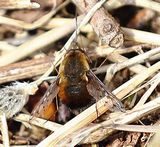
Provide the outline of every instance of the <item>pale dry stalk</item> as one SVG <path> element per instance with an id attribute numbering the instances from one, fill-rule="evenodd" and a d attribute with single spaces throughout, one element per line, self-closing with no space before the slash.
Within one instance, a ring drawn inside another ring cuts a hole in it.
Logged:
<path id="1" fill-rule="evenodd" d="M 150 87 L 143 95 L 140 99 L 139 101 L 134 108 L 136 108 L 142 106 L 147 100 L 152 93 L 160 82 L 160 73 L 157 73 L 154 77 L 153 76 L 154 80 Z"/>
<path id="2" fill-rule="evenodd" d="M 68 0 L 66 1 L 56 8 L 52 8 L 52 10 L 47 14 L 43 16 L 34 22 L 32 23 L 28 23 L 23 21 L 10 18 L 4 17 L 5 16 L 0 16 L 0 24 L 10 25 L 13 26 L 27 30 L 32 30 L 40 27 L 49 21 L 53 15 L 54 15 L 61 9 L 67 5 L 70 1 L 71 0 Z"/>
<path id="3" fill-rule="evenodd" d="M 160 108 L 160 97 L 157 98 L 135 109 L 129 110 L 125 112 L 127 113 L 117 113 L 117 115 L 112 115 L 109 117 L 110 119 L 94 126 L 90 125 L 92 126 L 87 130 L 84 131 L 85 134 L 85 131 L 89 134 L 85 138 L 84 137 L 82 143 L 93 143 L 98 142 L 102 140 L 108 136 L 108 135 L 114 131 L 114 129 L 108 129 L 107 127 L 111 125 L 111 126 L 113 125 L 114 127 L 114 124 L 116 129 L 116 124 L 128 124 L 132 122 L 136 121 L 142 117 L 143 117 L 155 111 Z M 130 130 L 138 132 L 139 131 L 135 128 L 131 128 Z M 83 132 L 81 135 L 80 132 L 77 132 L 77 136 L 83 136 Z M 145 133 L 145 130 L 141 130 L 142 132 L 144 131 Z M 152 132 L 153 130 L 151 129 L 150 131 Z M 128 129 L 129 131 L 129 128 Z"/>
<path id="4" fill-rule="evenodd" d="M 142 54 L 136 56 L 130 59 L 123 62 L 117 63 L 114 64 L 107 69 L 107 72 L 105 80 L 107 81 L 111 81 L 111 80 L 115 74 L 117 72 L 127 67 L 131 67 L 133 65 L 138 64 L 143 62 L 147 59 L 148 59 L 153 56 L 159 53 L 160 52 L 160 48 L 158 48 L 160 47 L 156 48 Z M 115 54 L 111 55 L 115 57 L 116 56 Z"/>
<path id="5" fill-rule="evenodd" d="M 25 9 L 23 8 L 28 9 L 33 9 L 38 8 L 41 6 L 39 4 L 35 2 L 31 2 L 30 0 L 1 0 L 0 3 L 0 8 L 3 9 Z"/>
<path id="6" fill-rule="evenodd" d="M 4 113 L 0 116 L 1 118 L 1 131 L 2 135 L 3 145 L 5 147 L 9 147 L 10 146 L 9 139 L 8 128 L 5 114 Z"/>

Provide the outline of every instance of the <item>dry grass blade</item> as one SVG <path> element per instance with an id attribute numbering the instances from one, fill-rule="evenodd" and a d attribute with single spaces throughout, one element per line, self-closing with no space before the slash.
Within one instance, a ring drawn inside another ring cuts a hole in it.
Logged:
<path id="1" fill-rule="evenodd" d="M 158 62 L 156 63 L 147 69 L 143 71 L 139 74 L 135 76 L 135 77 L 128 81 L 124 84 L 119 87 L 115 90 L 114 89 L 114 93 L 115 93 L 117 97 L 121 98 L 125 96 L 126 95 L 131 91 L 138 85 L 141 83 L 150 76 L 154 73 L 158 71 L 160 68 L 160 62 Z"/>
<path id="2" fill-rule="evenodd" d="M 83 138 L 82 142 L 79 144 L 84 143 L 93 143 L 98 142 L 104 139 L 105 138 L 116 129 L 116 126 L 118 124 L 127 124 L 135 121 L 142 117 L 143 117 L 148 114 L 151 113 L 156 110 L 160 108 L 160 97 L 157 98 L 149 102 L 144 105 L 132 110 L 129 110 L 125 113 L 121 114 L 117 113 L 118 114 L 113 116 L 115 117 L 110 116 L 110 119 L 94 126 L 91 125 L 87 131 L 87 129 L 80 133 L 80 132 L 81 131 L 77 132 L 77 137 L 80 136 L 85 136 L 87 137 Z M 135 131 L 146 132 L 156 132 L 159 127 L 160 126 L 156 126 L 155 128 L 152 126 L 146 126 L 148 129 L 146 130 L 145 126 L 144 126 L 140 126 L 139 129 L 135 127 L 130 128 L 129 125 L 126 129 L 127 132 L 128 131 L 132 131 L 137 132 Z M 108 129 L 108 128 L 110 125 L 113 126 L 113 129 Z M 120 128 L 123 129 L 121 127 L 117 127 L 117 129 Z M 89 135 L 86 136 L 85 133 Z M 124 131 L 125 129 L 125 128 L 123 128 Z M 115 129 L 114 127 L 115 125 Z M 75 137 L 76 139 L 76 136 Z"/>
<path id="3" fill-rule="evenodd" d="M 108 57 L 109 60 L 113 62 L 117 62 L 116 63 L 118 62 L 118 64 L 122 62 L 123 64 L 123 62 L 127 62 L 129 59 L 124 56 L 114 53 L 109 56 Z M 141 73 L 144 69 L 145 71 L 146 67 L 140 64 L 136 64 L 130 67 L 128 67 L 132 72 L 137 73 Z"/>
<path id="4" fill-rule="evenodd" d="M 159 39 L 160 41 L 160 35 L 158 34 L 147 32 L 134 29 L 124 28 L 123 27 L 121 28 L 124 34 L 126 39 L 131 40 L 137 42 L 145 43 L 147 42 L 148 44 L 159 45 L 160 45 Z"/>
<path id="5" fill-rule="evenodd" d="M 70 121 L 68 122 L 62 127 L 49 136 L 38 145 L 39 146 L 54 146 L 65 137 L 68 135 L 81 128 L 88 124 L 97 118 L 97 112 L 95 108 L 97 107 L 98 113 L 100 115 L 107 111 L 106 101 L 106 97 L 103 98 L 95 104 L 90 107 L 74 118 Z M 138 85 L 158 70 L 160 69 L 160 62 L 157 62 L 157 63 L 153 65 L 142 73 L 141 73 L 121 86 L 112 92 L 118 97 L 121 98 L 128 94 L 130 92 Z"/>
<path id="6" fill-rule="evenodd" d="M 160 127 L 160 126 L 156 125 L 158 126 L 151 126 L 147 125 L 149 126 L 137 125 L 131 125 L 117 124 L 112 124 L 112 125 L 107 127 L 107 126 L 105 127 L 109 129 L 112 128 L 110 129 L 120 130 L 134 132 L 143 132 L 150 133 L 157 132 L 158 129 L 159 131 Z"/>
<path id="7" fill-rule="evenodd" d="M 126 61 L 114 64 L 108 68 L 107 72 L 106 76 L 107 74 L 107 81 L 111 81 L 111 80 L 115 74 L 117 72 L 123 69 L 124 68 L 129 67 L 135 64 L 137 64 L 143 62 L 144 62 L 145 59 L 148 59 L 154 55 L 155 55 L 160 52 L 160 48 L 156 48 L 154 49 L 153 49 L 149 51 L 142 54 L 136 56 Z"/>
<path id="8" fill-rule="evenodd" d="M 54 122 L 48 121 L 45 120 L 40 118 L 32 117 L 30 115 L 24 114 L 19 114 L 13 118 L 15 121 L 22 122 L 23 124 L 23 122 L 38 126 L 44 128 L 48 130 L 54 131 L 61 127 L 63 125 L 58 124 Z"/>
<path id="9" fill-rule="evenodd" d="M 146 43 L 154 45 L 160 45 L 159 39 L 160 41 L 160 35 L 158 34 L 144 31 L 136 30 L 137 29 L 132 29 L 124 27 L 121 27 L 123 33 L 125 37 L 125 39 L 135 41 L 135 42 Z M 88 26 L 85 28 L 83 28 L 83 31 L 87 32 L 91 32 L 93 31 L 92 27 Z"/>
<path id="10" fill-rule="evenodd" d="M 97 55 L 101 57 L 106 57 L 107 54 L 107 56 L 113 54 L 111 53 L 123 54 L 135 52 L 139 51 L 143 48 L 145 47 L 149 47 L 151 46 L 144 44 L 138 44 L 140 45 L 135 45 L 130 47 L 124 48 L 119 48 L 115 49 L 117 48 L 112 48 L 105 45 L 106 46 L 100 46 L 96 47 L 94 53 L 95 51 L 96 55 Z M 152 48 L 152 45 L 151 47 Z"/>
<path id="11" fill-rule="evenodd" d="M 138 120 L 139 118 L 152 112 L 159 108 L 158 102 L 160 99 L 159 97 L 151 102 L 148 103 L 141 107 L 143 107 L 144 108 L 139 108 L 129 111 L 128 111 L 124 114 L 119 115 L 119 113 L 115 116 L 114 114 L 114 117 L 110 116 L 111 119 L 100 124 L 88 127 L 82 130 L 86 130 L 83 132 L 81 130 L 77 132 L 72 135 L 74 136 L 71 136 L 74 143 L 75 143 L 75 140 L 80 140 L 75 138 L 77 138 L 80 136 L 87 136 L 85 140 L 83 137 L 83 141 L 80 142 L 82 143 L 86 143 L 97 142 L 101 140 L 112 130 L 109 129 L 123 130 L 127 131 L 142 132 L 156 132 L 158 127 L 160 126 L 146 126 L 128 125 L 119 125 L 128 123 L 126 121 L 131 122 Z M 13 118 L 17 121 L 24 122 L 28 122 L 31 124 L 32 124 L 54 131 L 61 127 L 62 126 L 53 122 L 48 121 L 38 118 L 32 118 L 34 119 L 30 120 L 30 115 L 23 114 L 19 114 L 19 115 Z M 87 133 L 88 135 L 82 135 L 83 133 L 85 134 Z M 125 121 L 125 123 L 121 123 L 124 122 Z M 103 134 L 101 133 L 102 131 L 103 133 Z M 99 138 L 96 137 L 99 136 Z"/>
<path id="12" fill-rule="evenodd" d="M 36 51 L 40 50 L 46 46 L 51 44 L 70 33 L 75 29 L 75 27 L 74 20 L 73 22 L 64 26 L 54 29 L 51 30 L 40 35 L 36 37 L 31 40 L 28 41 L 16 48 L 16 50 L 12 51 L 11 50 L 8 54 L 1 56 L 0 61 L 0 66 L 3 66 L 12 63 L 21 59 L 27 56 Z M 53 34 L 57 34 L 58 35 L 53 35 Z M 43 44 L 41 43 L 42 41 L 43 43 Z"/>
<path id="13" fill-rule="evenodd" d="M 159 72 L 156 76 L 155 74 L 156 78 L 155 81 L 151 84 L 150 88 L 146 91 L 139 101 L 134 108 L 136 108 L 142 106 L 147 100 L 152 93 L 160 82 L 160 74 Z"/>
<path id="14" fill-rule="evenodd" d="M 124 99 L 132 95 L 142 89 L 148 86 L 148 85 L 152 85 L 157 79 L 159 75 L 159 73 L 157 74 L 150 80 L 146 83 L 145 83 L 131 92 L 128 96 L 127 94 L 125 98 L 124 96 Z"/>
<path id="15" fill-rule="evenodd" d="M 30 0 L 1 0 L 0 3 L 0 8 L 3 9 L 25 9 L 23 8 L 32 9 L 30 8 L 34 9 L 32 8 L 38 8 L 41 6 L 39 4 L 35 2 L 31 2 Z"/>
<path id="16" fill-rule="evenodd" d="M 107 137 L 110 133 L 116 130 L 120 130 L 132 132 L 143 132 L 150 133 L 157 132 L 160 128 L 160 126 L 151 126 L 133 125 L 128 125 L 112 123 L 113 124 L 104 125 L 102 122 L 101 124 L 91 125 L 87 127 L 82 129 L 66 139 L 67 140 L 63 140 L 63 142 L 59 143 L 58 146 L 66 146 L 64 145 L 70 146 L 74 146 L 78 144 L 89 144 L 96 143 Z"/>
<path id="17" fill-rule="evenodd" d="M 107 48 L 106 51 L 103 52 L 105 52 L 104 55 L 107 55 L 107 59 L 111 61 L 112 62 L 119 63 L 124 62 L 129 60 L 128 58 L 124 56 L 119 54 L 118 52 L 122 50 L 116 49 L 115 52 L 112 48 L 110 52 L 110 48 Z M 138 74 L 139 73 L 146 69 L 146 67 L 140 64 L 135 64 L 137 65 L 134 65 L 128 68 L 131 70 L 131 71 Z M 105 73 L 108 69 L 110 67 L 115 64 L 111 64 L 109 65 L 105 65 L 101 67 L 97 68 L 99 69 L 95 71 L 96 74 L 101 73 Z M 107 82 L 107 76 L 106 74 L 105 81 L 107 84 L 106 80 Z"/>
<path id="18" fill-rule="evenodd" d="M 13 46 L 4 41 L 0 41 L 0 50 L 2 51 L 6 51 L 4 52 L 8 51 L 12 51 L 17 48 Z"/>
<path id="19" fill-rule="evenodd" d="M 0 16 L 0 24 L 4 24 L 13 26 L 24 29 L 28 30 L 32 30 L 42 26 L 43 25 L 49 21 L 52 16 L 58 12 L 56 11 L 58 11 L 67 5 L 70 1 L 71 0 L 68 0 L 66 1 L 62 4 L 56 8 L 52 8 L 52 10 L 47 14 L 43 16 L 39 19 L 32 23 L 28 23 L 23 21 L 17 20 L 11 18 L 3 17 L 5 16 Z"/>
<path id="20" fill-rule="evenodd" d="M 6 119 L 5 114 L 2 114 L 1 117 L 1 130 L 3 142 L 3 146 L 5 147 L 9 147 L 10 146 L 9 139 L 8 128 Z"/>
<path id="21" fill-rule="evenodd" d="M 51 65 L 51 63 L 52 59 L 47 57 L 43 57 L 45 58 L 35 59 L 34 59 L 26 61 L 19 62 L 9 65 L 5 66 L 0 68 L 0 84 L 8 82 L 13 81 L 24 79 L 32 77 L 39 76 L 46 72 L 47 70 Z"/>

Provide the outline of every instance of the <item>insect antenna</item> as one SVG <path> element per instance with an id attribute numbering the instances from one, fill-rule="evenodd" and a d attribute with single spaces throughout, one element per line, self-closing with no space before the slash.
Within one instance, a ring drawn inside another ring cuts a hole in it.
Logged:
<path id="1" fill-rule="evenodd" d="M 77 48 L 79 46 L 77 42 L 78 34 L 77 30 L 78 26 L 78 25 L 77 21 L 78 23 L 77 17 L 78 15 L 76 7 L 75 8 L 75 20 L 76 22 L 75 23 L 76 27 L 76 31 L 75 29 L 76 33 L 76 36 L 73 41 L 74 44 Z"/>
<path id="2" fill-rule="evenodd" d="M 80 35 L 78 35 L 78 30 L 77 32 L 78 24 L 78 12 L 76 7 L 75 9 L 75 20 L 76 30 L 75 31 L 76 35 L 73 41 L 73 49 L 76 49 L 74 48 L 79 49 L 86 51 L 81 47 L 80 46 L 81 43 L 83 47 L 82 39 Z M 78 37 L 80 37 L 81 41 L 80 45 L 78 42 Z"/>
<path id="3" fill-rule="evenodd" d="M 107 60 L 107 56 L 97 68 L 97 71 Z"/>

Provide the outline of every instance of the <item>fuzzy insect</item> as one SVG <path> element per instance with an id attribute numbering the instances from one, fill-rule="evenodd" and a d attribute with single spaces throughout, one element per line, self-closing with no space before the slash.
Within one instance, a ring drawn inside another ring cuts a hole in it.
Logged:
<path id="1" fill-rule="evenodd" d="M 103 93 L 108 96 L 113 100 L 116 107 L 122 111 L 124 110 L 122 104 L 106 87 L 96 76 L 91 70 L 89 65 L 90 61 L 88 57 L 84 51 L 80 49 L 70 49 L 66 54 L 59 68 L 59 72 L 56 80 L 52 83 L 47 91 L 43 97 L 38 103 L 32 113 L 33 116 L 40 117 L 44 117 L 45 113 L 55 97 L 58 97 L 59 104 L 58 115 L 59 121 L 65 122 L 70 116 L 70 109 L 81 108 L 87 105 L 94 100 L 95 101 L 99 100 L 102 94 Z M 63 108 L 63 109 L 66 114 L 62 113 L 61 108 Z"/>

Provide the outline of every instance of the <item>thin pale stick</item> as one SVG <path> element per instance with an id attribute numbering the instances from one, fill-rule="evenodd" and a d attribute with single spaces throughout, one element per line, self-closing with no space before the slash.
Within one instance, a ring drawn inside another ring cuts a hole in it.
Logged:
<path id="1" fill-rule="evenodd" d="M 147 100 L 152 93 L 160 82 L 160 73 L 159 73 L 155 76 L 157 77 L 150 87 L 143 95 L 134 108 L 136 108 L 142 106 Z"/>
<path id="2" fill-rule="evenodd" d="M 41 6 L 39 4 L 35 2 L 31 2 L 30 0 L 1 0 L 0 3 L 0 8 L 3 9 L 25 9 L 23 8 L 28 9 L 38 8 Z"/>
<path id="3" fill-rule="evenodd" d="M 66 6 L 70 1 L 71 0 L 68 0 L 66 1 L 56 8 L 52 8 L 52 10 L 47 14 L 43 16 L 34 22 L 32 23 L 28 23 L 20 20 L 16 20 L 11 18 L 3 17 L 5 16 L 0 16 L 0 24 L 4 24 L 14 26 L 20 28 L 22 28 L 28 30 L 32 30 L 40 27 L 49 21 L 50 18 L 55 14 L 62 8 Z"/>
<path id="4" fill-rule="evenodd" d="M 8 128 L 5 114 L 3 113 L 1 116 L 1 130 L 3 142 L 4 147 L 9 147 L 10 146 L 9 139 Z"/>

